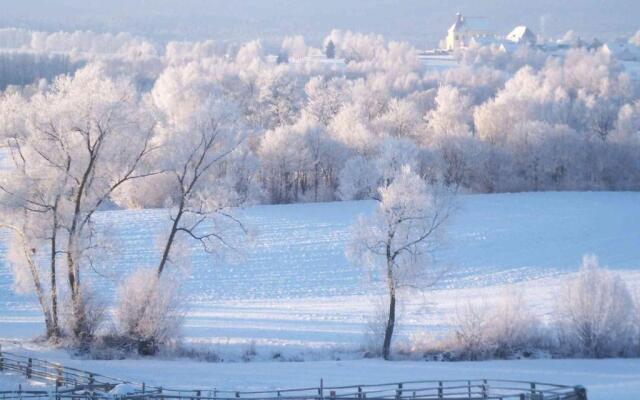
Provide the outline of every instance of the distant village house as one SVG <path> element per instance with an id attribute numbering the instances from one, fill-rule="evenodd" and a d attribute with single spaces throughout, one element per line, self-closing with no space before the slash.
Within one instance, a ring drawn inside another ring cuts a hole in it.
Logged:
<path id="1" fill-rule="evenodd" d="M 448 51 L 453 51 L 468 47 L 474 44 L 484 45 L 495 44 L 505 49 L 520 45 L 536 45 L 537 41 L 537 36 L 531 29 L 526 26 L 517 26 L 508 34 L 504 37 L 500 37 L 491 31 L 487 18 L 479 17 L 466 17 L 457 12 L 455 21 L 448 30 L 444 45 L 444 49 Z"/>
<path id="2" fill-rule="evenodd" d="M 456 13 L 456 22 L 449 28 L 445 43 L 445 49 L 451 51 L 466 47 L 470 44 L 471 39 L 476 38 L 487 37 L 494 36 L 488 27 L 488 22 L 486 18 L 469 18 L 465 17 L 460 13 Z"/>

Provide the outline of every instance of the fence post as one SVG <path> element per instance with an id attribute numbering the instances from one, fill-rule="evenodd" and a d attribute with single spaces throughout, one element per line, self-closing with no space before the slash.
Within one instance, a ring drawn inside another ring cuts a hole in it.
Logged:
<path id="1" fill-rule="evenodd" d="M 587 400 L 587 393 L 586 388 L 585 388 L 581 386 L 576 386 L 574 389 L 575 392 L 578 400 Z"/>
<path id="2" fill-rule="evenodd" d="M 487 380 L 485 379 L 483 380 L 482 389 L 482 395 L 483 399 L 487 399 L 488 395 L 487 386 Z"/>
<path id="3" fill-rule="evenodd" d="M 320 386 L 318 390 L 318 392 L 320 400 L 322 400 L 324 399 L 324 395 L 323 393 L 324 389 L 323 384 L 323 378 L 321 378 L 320 381 Z"/>
<path id="4" fill-rule="evenodd" d="M 531 392 L 532 396 L 534 396 L 536 392 L 536 386 L 535 382 L 531 382 L 530 384 Z"/>
<path id="5" fill-rule="evenodd" d="M 397 395 L 396 394 L 397 399 L 400 399 L 402 397 L 403 391 L 403 385 L 404 384 L 400 383 L 398 384 Z"/>
<path id="6" fill-rule="evenodd" d="M 26 371 L 26 377 L 27 379 L 31 379 L 32 375 L 32 369 L 33 363 L 32 358 L 28 358 L 28 361 Z"/>
<path id="7" fill-rule="evenodd" d="M 470 400 L 471 398 L 472 393 L 471 384 L 471 380 L 468 380 L 468 396 Z"/>
<path id="8" fill-rule="evenodd" d="M 91 373 L 89 373 L 89 385 L 94 385 L 95 380 L 94 379 L 94 375 Z"/>
<path id="9" fill-rule="evenodd" d="M 360 386 L 358 386 L 358 393 L 357 397 L 358 399 L 362 399 L 362 387 Z"/>
<path id="10" fill-rule="evenodd" d="M 443 399 L 443 382 L 441 381 L 439 381 L 438 385 L 438 397 L 439 399 Z"/>
<path id="11" fill-rule="evenodd" d="M 59 387 L 63 385 L 64 379 L 63 374 L 63 370 L 61 365 L 56 365 L 56 387 Z"/>

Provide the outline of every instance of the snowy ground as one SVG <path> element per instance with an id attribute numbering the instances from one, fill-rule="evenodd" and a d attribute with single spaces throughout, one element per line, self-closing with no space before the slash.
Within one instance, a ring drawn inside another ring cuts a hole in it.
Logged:
<path id="1" fill-rule="evenodd" d="M 187 361 L 135 360 L 111 361 L 82 361 L 71 359 L 65 354 L 58 352 L 44 352 L 44 356 L 55 359 L 69 365 L 111 376 L 124 377 L 133 381 L 162 386 L 169 389 L 178 389 L 269 390 L 296 387 L 318 387 L 322 377 L 326 386 L 354 385 L 372 383 L 385 383 L 414 380 L 479 379 L 489 377 L 497 379 L 532 380 L 570 385 L 580 384 L 587 386 L 590 400 L 634 400 L 640 391 L 640 362 L 636 360 L 528 360 L 472 362 L 386 362 L 378 360 L 308 361 L 303 363 L 291 362 L 211 363 Z M 0 377 L 0 391 L 4 384 L 12 384 L 12 380 Z"/>
<path id="2" fill-rule="evenodd" d="M 23 390 L 42 390 L 46 387 L 44 384 L 37 382 L 32 382 L 28 381 L 25 377 L 3 371 L 0 375 L 0 391 L 14 391 L 22 389 Z"/>
<path id="3" fill-rule="evenodd" d="M 185 342 L 206 344 L 222 354 L 235 359 L 254 343 L 258 353 L 256 360 L 270 360 L 277 352 L 294 359 L 319 360 L 303 364 L 271 362 L 224 364 L 189 363 L 182 376 L 175 363 L 167 361 L 82 362 L 83 368 L 111 372 L 126 379 L 149 380 L 171 370 L 178 386 L 230 387 L 246 383 L 256 387 L 303 386 L 323 376 L 336 384 L 421 378 L 474 377 L 518 377 L 604 388 L 619 384 L 630 390 L 639 387 L 639 360 L 577 361 L 548 360 L 450 364 L 410 362 L 388 364 L 376 361 L 325 361 L 335 357 L 347 358 L 360 347 L 376 295 L 362 269 L 349 265 L 343 253 L 350 225 L 360 213 L 370 212 L 375 205 L 370 202 L 336 203 L 254 207 L 241 211 L 238 216 L 256 233 L 251 246 L 242 254 L 225 261 L 193 248 L 190 272 L 184 290 L 189 297 L 189 312 L 184 333 Z M 455 308 L 466 301 L 491 301 L 500 290 L 520 290 L 542 318 L 552 311 L 552 300 L 567 274 L 577 270 L 583 253 L 596 253 L 604 264 L 622 273 L 630 284 L 640 288 L 640 262 L 638 246 L 640 235 L 640 193 L 531 193 L 459 196 L 458 211 L 448 227 L 448 241 L 437 251 L 437 261 L 451 270 L 435 291 L 411 298 L 404 306 L 399 342 L 419 332 L 442 332 L 448 328 Z M 91 276 L 92 285 L 107 297 L 112 295 L 115 284 L 133 267 L 154 265 L 158 256 L 156 238 L 168 225 L 164 210 L 101 212 L 101 228 L 123 235 L 116 253 Z M 33 298 L 13 294 L 9 267 L 0 264 L 0 338 L 24 340 L 40 334 L 43 327 Z M 54 353 L 47 355 L 58 359 L 68 356 Z"/>

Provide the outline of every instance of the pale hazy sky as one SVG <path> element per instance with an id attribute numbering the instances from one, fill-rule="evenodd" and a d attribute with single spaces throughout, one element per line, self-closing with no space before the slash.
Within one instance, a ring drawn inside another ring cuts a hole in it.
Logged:
<path id="1" fill-rule="evenodd" d="M 348 0 L 0 0 L 0 27 L 14 26 L 45 30 L 68 30 L 125 31 L 146 36 L 161 42 L 171 39 L 197 39 L 208 38 L 220 40 L 241 41 L 257 38 L 278 42 L 283 35 L 302 34 L 312 43 L 321 39 L 333 28 L 338 28 L 380 33 L 389 39 L 406 40 L 420 47 L 436 45 L 458 10 L 468 15 L 489 17 L 496 33 L 505 33 L 518 24 L 527 24 L 537 33 L 556 36 L 571 29 L 588 38 L 596 36 L 606 39 L 621 35 L 629 35 L 640 28 L 640 0 Z"/>

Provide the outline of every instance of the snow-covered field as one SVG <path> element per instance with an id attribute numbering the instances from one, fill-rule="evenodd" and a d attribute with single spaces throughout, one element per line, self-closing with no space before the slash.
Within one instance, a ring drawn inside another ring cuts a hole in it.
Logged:
<path id="1" fill-rule="evenodd" d="M 330 360 L 337 357 L 346 358 L 360 347 L 376 296 L 363 269 L 349 265 L 343 252 L 351 224 L 359 214 L 372 211 L 373 202 L 332 203 L 250 207 L 237 214 L 254 233 L 250 247 L 226 260 L 206 254 L 194 245 L 184 293 L 189 297 L 189 312 L 184 332 L 186 343 L 207 343 L 227 358 L 236 358 L 254 343 L 260 362 L 229 364 L 140 360 L 108 362 L 70 360 L 66 354 L 24 347 L 24 340 L 43 331 L 34 299 L 13 293 L 11 274 L 6 264 L 0 265 L 0 339 L 18 339 L 18 344 L 5 343 L 3 347 L 35 352 L 42 356 L 129 379 L 159 382 L 169 375 L 176 386 L 261 387 L 306 386 L 323 377 L 332 384 L 465 377 L 517 378 L 587 385 L 598 399 L 618 384 L 620 393 L 637 393 L 640 388 L 640 360 L 543 360 L 466 363 L 385 362 L 370 360 Z M 583 253 L 598 254 L 602 264 L 621 272 L 629 283 L 640 288 L 640 193 L 528 193 L 459 196 L 457 211 L 447 227 L 448 239 L 437 251 L 437 262 L 451 270 L 434 291 L 412 298 L 403 306 L 399 341 L 419 332 L 441 332 L 449 327 L 455 307 L 468 299 L 488 301 L 503 289 L 521 290 L 536 312 L 543 317 L 552 311 L 552 300 L 566 274 L 577 270 Z M 158 257 L 156 237 L 169 225 L 163 210 L 103 212 L 100 216 L 101 229 L 110 229 L 123 237 L 110 261 L 97 266 L 97 273 L 91 276 L 92 286 L 109 297 L 119 279 L 134 266 L 153 266 Z M 268 362 L 277 352 L 294 359 L 317 360 L 304 363 Z"/>
<path id="2" fill-rule="evenodd" d="M 154 360 L 92 361 L 72 359 L 60 352 L 50 352 L 34 351 L 37 355 L 58 360 L 68 365 L 89 370 L 110 376 L 125 377 L 129 380 L 176 389 L 271 390 L 294 387 L 317 387 L 323 378 L 325 386 L 332 386 L 395 382 L 416 380 L 479 379 L 486 377 L 544 382 L 572 385 L 581 384 L 587 387 L 590 400 L 635 400 L 640 389 L 640 361 L 631 359 L 587 360 L 526 360 L 471 362 L 424 362 L 398 361 L 390 363 L 379 360 L 339 360 L 291 362 L 210 363 L 179 360 L 168 361 Z M 22 379 L 15 377 L 4 377 L 0 376 L 0 389 L 17 386 L 17 382 L 25 383 Z"/>

